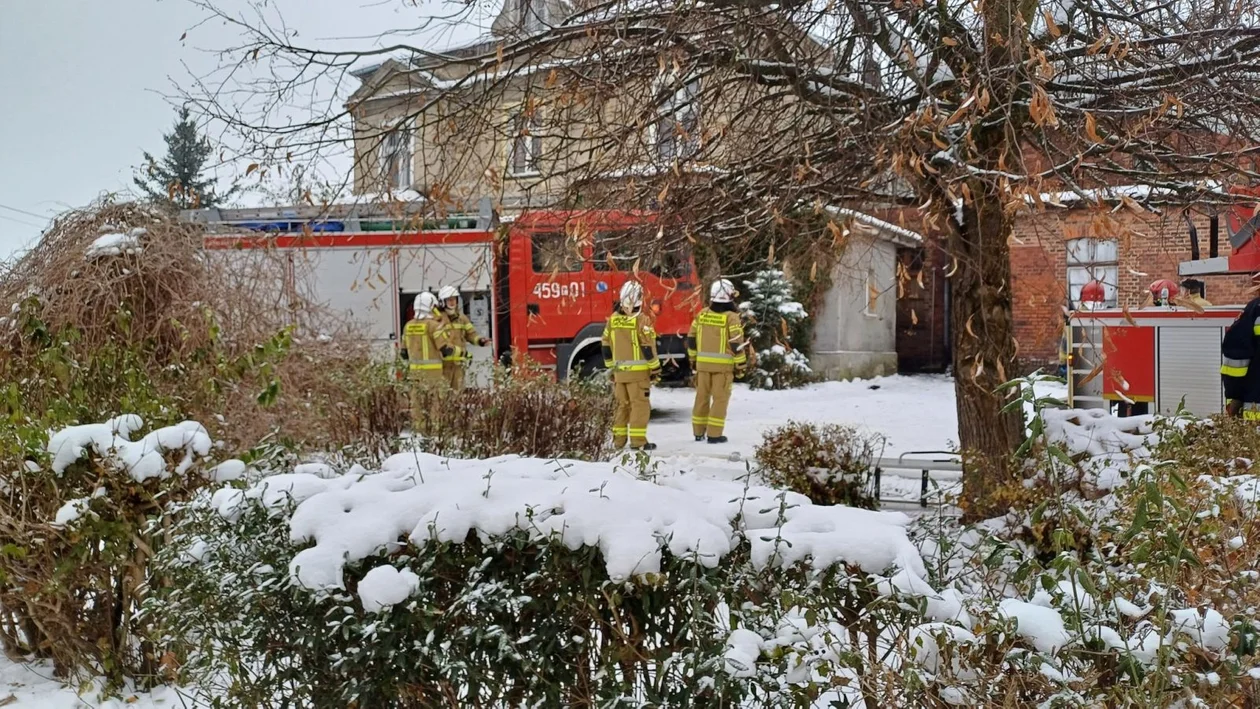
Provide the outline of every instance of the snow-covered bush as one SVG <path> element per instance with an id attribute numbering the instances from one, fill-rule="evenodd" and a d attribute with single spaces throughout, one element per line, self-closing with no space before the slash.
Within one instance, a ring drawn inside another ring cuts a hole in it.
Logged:
<path id="1" fill-rule="evenodd" d="M 788 706 L 749 703 L 765 689 L 741 673 L 727 637 L 756 604 L 808 591 L 858 620 L 878 597 L 872 574 L 903 569 L 916 580 L 925 572 L 905 533 L 906 516 L 841 507 L 817 507 L 801 496 L 733 482 L 676 477 L 646 480 L 613 464 L 514 458 L 464 462 L 420 453 L 391 457 L 378 473 L 356 469 L 341 476 L 282 474 L 222 489 L 193 503 L 172 533 L 178 542 L 160 556 L 170 589 L 149 602 L 148 616 L 165 623 L 159 645 L 220 706 L 618 706 Z"/>
<path id="2" fill-rule="evenodd" d="M 747 299 L 739 304 L 740 313 L 745 325 L 745 333 L 756 354 L 756 359 L 746 378 L 751 388 L 781 389 L 800 386 L 817 381 L 819 377 L 813 372 L 803 352 L 808 348 L 810 332 L 806 326 L 808 315 L 803 305 L 794 299 L 792 285 L 782 271 L 771 269 L 760 271 L 744 283 Z"/>
<path id="3" fill-rule="evenodd" d="M 149 563 L 164 541 L 160 525 L 169 502 L 185 499 L 210 480 L 203 472 L 203 462 L 212 449 L 207 429 L 191 421 L 160 427 L 142 436 L 143 418 L 132 413 L 102 423 L 69 427 L 44 438 L 38 450 L 27 450 L 21 469 L 0 473 L 0 643 L 12 658 L 25 655 L 50 659 L 61 676 L 103 674 L 115 685 L 130 676 L 155 673 L 158 659 L 147 642 L 147 627 L 134 616 L 154 580 Z M 31 445 L 37 434 L 33 429 L 17 426 L 16 434 Z"/>
<path id="4" fill-rule="evenodd" d="M 866 605 L 855 624 L 850 613 L 808 590 L 757 606 L 746 606 L 728 642 L 742 677 L 810 699 L 849 700 L 856 706 L 1166 706 L 1189 707 L 1245 706 L 1255 700 L 1260 671 L 1260 546 L 1250 543 L 1260 531 L 1260 485 L 1249 460 L 1217 459 L 1213 430 L 1242 424 L 1219 421 L 1188 426 L 1159 423 L 1154 433 L 1141 433 L 1141 423 L 1078 412 L 1051 413 L 1028 452 L 1037 470 L 1069 480 L 1094 459 L 1113 467 L 1117 451 L 1132 456 L 1125 475 L 1099 498 L 1072 492 L 1069 486 L 1041 488 L 1029 507 L 979 525 L 962 526 L 950 515 L 921 517 L 910 529 L 928 569 L 923 579 L 899 571 L 876 584 L 881 600 Z M 1075 525 L 1059 524 L 1042 545 L 1027 533 L 1049 515 L 1073 518 Z M 1244 443 L 1241 431 L 1233 431 L 1242 450 L 1260 444 L 1254 423 Z M 1198 475 L 1215 458 L 1224 477 Z M 1072 538 L 1078 532 L 1088 537 L 1088 545 Z"/>
<path id="5" fill-rule="evenodd" d="M 803 494 L 816 504 L 825 505 L 841 504 L 869 508 L 877 507 L 872 470 L 882 451 L 884 441 L 881 436 L 863 433 L 854 428 L 835 424 L 823 425 L 800 422 L 790 422 L 765 433 L 761 444 L 756 447 L 755 456 L 761 477 L 772 486 Z"/>
<path id="6" fill-rule="evenodd" d="M 1199 477 L 1217 452 L 1206 427 L 1144 426 L 1088 413 L 1037 409 L 1036 440 L 1025 452 L 1039 497 L 1005 517 L 966 527 L 947 514 L 910 522 L 902 515 L 812 504 L 801 495 L 743 484 L 682 476 L 647 479 L 611 464 L 504 457 L 480 461 L 447 460 L 420 453 L 391 457 L 377 472 L 355 467 L 341 476 L 326 470 L 250 479 L 196 498 L 171 532 L 176 543 L 159 552 L 159 568 L 171 585 L 147 604 L 148 616 L 164 624 L 156 647 L 221 706 L 297 705 L 316 706 L 724 705 L 749 707 L 1094 706 L 1238 706 L 1254 699 L 1260 641 L 1260 544 L 1260 481 L 1249 461 L 1225 460 L 1218 477 Z M 1085 496 L 1072 487 L 1095 460 L 1119 468 L 1118 452 L 1131 460 L 1108 493 Z M 1027 531 L 1050 517 L 1076 521 L 1047 530 L 1048 545 L 1033 540 Z M 801 447 L 786 436 L 775 440 L 782 452 Z"/>

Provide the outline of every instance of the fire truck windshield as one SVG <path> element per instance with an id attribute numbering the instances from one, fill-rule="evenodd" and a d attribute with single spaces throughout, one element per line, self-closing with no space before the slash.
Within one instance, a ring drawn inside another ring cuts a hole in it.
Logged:
<path id="1" fill-rule="evenodd" d="M 632 270 L 637 259 L 640 270 L 662 278 L 678 279 L 688 277 L 691 272 L 689 253 L 685 242 L 657 241 L 654 236 L 628 230 L 624 231 L 605 231 L 596 233 L 592 261 L 593 268 L 598 271 Z"/>

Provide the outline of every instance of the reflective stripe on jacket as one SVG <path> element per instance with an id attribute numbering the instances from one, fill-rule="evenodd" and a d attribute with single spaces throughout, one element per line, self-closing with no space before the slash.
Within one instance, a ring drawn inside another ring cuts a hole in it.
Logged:
<path id="1" fill-rule="evenodd" d="M 467 316 L 461 313 L 453 318 L 446 314 L 444 335 L 446 342 L 455 350 L 449 355 L 442 358 L 446 361 L 466 363 L 472 359 L 472 355 L 468 351 L 466 345 L 478 345 L 482 339 Z"/>
<path id="2" fill-rule="evenodd" d="M 602 343 L 606 367 L 613 371 L 615 381 L 634 381 L 648 378 L 661 367 L 656 348 L 656 334 L 648 317 L 641 312 L 630 315 L 615 313 L 610 317 L 603 332 Z"/>
<path id="3" fill-rule="evenodd" d="M 697 371 L 730 371 L 736 368 L 744 368 L 747 363 L 747 355 L 743 347 L 745 340 L 743 328 L 737 312 L 716 312 L 709 308 L 705 308 L 698 313 L 691 326 L 687 339 L 688 356 Z"/>
<path id="4" fill-rule="evenodd" d="M 410 370 L 414 372 L 431 371 L 441 371 L 442 367 L 441 349 L 443 337 L 443 323 L 433 316 L 409 321 L 404 327 L 403 340 Z"/>

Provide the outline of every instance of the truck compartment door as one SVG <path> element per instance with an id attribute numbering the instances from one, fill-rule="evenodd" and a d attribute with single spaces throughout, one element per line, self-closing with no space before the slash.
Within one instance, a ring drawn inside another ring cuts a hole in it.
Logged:
<path id="1" fill-rule="evenodd" d="M 1191 414 L 1204 417 L 1223 412 L 1223 390 L 1219 372 L 1221 363 L 1220 345 L 1225 330 L 1220 327 L 1192 326 L 1160 326 L 1159 331 L 1159 396 L 1157 404 L 1159 413 L 1174 414 L 1184 397 L 1185 407 Z"/>

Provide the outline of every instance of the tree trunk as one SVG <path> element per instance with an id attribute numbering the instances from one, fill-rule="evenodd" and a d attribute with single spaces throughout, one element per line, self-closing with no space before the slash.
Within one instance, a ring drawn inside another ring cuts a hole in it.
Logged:
<path id="1" fill-rule="evenodd" d="M 951 213 L 952 226 L 947 244 L 952 269 L 950 305 L 956 399 L 960 444 L 964 454 L 963 508 L 965 521 L 981 519 L 1003 512 L 992 492 L 1019 479 L 1010 457 L 1022 440 L 1023 426 L 1021 411 L 1001 412 L 1010 401 L 1010 392 L 996 390 L 1017 374 L 1010 279 L 1010 237 L 1013 224 L 1005 212 L 1001 186 L 984 178 L 969 180 L 970 204 L 964 203 L 961 225 Z"/>

